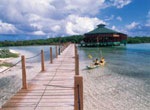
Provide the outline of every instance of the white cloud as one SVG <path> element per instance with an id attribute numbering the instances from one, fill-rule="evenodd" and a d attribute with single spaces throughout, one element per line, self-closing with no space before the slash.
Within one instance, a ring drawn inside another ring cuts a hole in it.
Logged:
<path id="1" fill-rule="evenodd" d="M 111 28 L 113 30 L 126 34 L 128 33 L 126 29 L 125 31 L 126 28 L 125 27 L 121 27 L 113 25 Z"/>
<path id="2" fill-rule="evenodd" d="M 150 18 L 150 12 L 149 10 L 147 17 Z"/>
<path id="3" fill-rule="evenodd" d="M 13 34 L 20 32 L 24 33 L 28 33 L 44 35 L 44 34 L 52 36 L 65 35 L 70 34 L 68 35 L 75 34 L 83 34 L 88 31 L 93 29 L 96 25 L 102 22 L 104 22 L 100 19 L 95 17 L 90 16 L 94 16 L 99 13 L 100 10 L 107 7 L 113 6 L 120 7 L 120 8 L 130 3 L 129 0 L 118 0 L 109 1 L 109 2 L 105 0 L 0 0 L 0 16 L 1 20 L 7 24 L 3 24 L 3 30 L 1 25 L 1 33 L 15 33 Z M 113 19 L 115 15 L 113 15 L 108 19 Z M 8 27 L 10 28 L 5 29 L 4 28 L 4 27 Z"/>
<path id="4" fill-rule="evenodd" d="M 130 30 L 130 29 L 134 29 L 139 23 L 135 22 L 131 22 L 133 23 L 126 25 L 126 28 Z"/>
<path id="5" fill-rule="evenodd" d="M 40 30 L 41 28 L 42 30 L 42 26 L 40 24 L 34 23 L 32 23 L 29 25 Z"/>
<path id="6" fill-rule="evenodd" d="M 132 2 L 130 1 L 132 0 L 109 0 L 113 2 L 113 6 L 116 6 L 118 8 L 122 8 Z"/>
<path id="7" fill-rule="evenodd" d="M 150 36 L 150 30 L 149 32 L 150 28 L 150 10 L 146 16 L 148 19 L 145 21 L 141 23 L 139 22 L 135 22 L 135 21 L 129 24 L 128 24 L 124 27 L 117 27 L 113 26 L 112 28 L 116 28 L 116 30 L 119 29 L 120 31 L 125 33 L 129 35 L 130 36 Z"/>
<path id="8" fill-rule="evenodd" d="M 109 21 L 114 19 L 114 15 L 110 15 L 112 16 L 106 18 L 105 21 Z"/>
<path id="9" fill-rule="evenodd" d="M 122 21 L 122 19 L 119 15 L 116 19 L 120 21 Z"/>
<path id="10" fill-rule="evenodd" d="M 56 25 L 50 29 L 53 30 L 55 32 L 59 31 L 60 30 L 60 26 L 59 25 Z"/>
<path id="11" fill-rule="evenodd" d="M 3 34 L 15 34 L 15 33 L 20 31 L 18 30 L 17 30 L 15 26 L 11 24 L 5 23 L 0 20 L 0 33 Z"/>
<path id="12" fill-rule="evenodd" d="M 103 8 L 103 3 L 104 5 L 105 0 L 94 0 L 96 1 L 90 0 L 44 0 L 1 0 L 0 3 L 0 18 L 2 19 L 9 24 L 11 24 L 15 26 L 18 30 L 22 30 L 25 33 L 30 33 L 41 32 L 48 34 L 56 34 L 55 32 L 59 32 L 57 34 L 65 34 L 69 33 L 64 29 L 66 28 L 65 25 L 68 21 L 67 20 L 71 17 L 69 16 L 73 14 L 77 16 L 83 16 L 83 20 L 85 15 L 94 15 L 98 13 L 99 11 L 99 9 Z M 72 20 L 71 19 L 71 23 L 74 24 Z M 88 29 L 90 27 L 84 27 Z M 91 5 L 92 3 L 92 7 Z"/>
<path id="13" fill-rule="evenodd" d="M 114 30 L 116 30 L 116 26 L 113 25 L 112 28 Z"/>
<path id="14" fill-rule="evenodd" d="M 47 35 L 42 31 L 34 31 L 36 32 L 32 32 L 31 34 L 36 35 Z"/>
<path id="15" fill-rule="evenodd" d="M 71 11 L 69 12 L 74 12 L 71 14 L 77 14 L 75 13 L 81 14 L 79 13 L 84 14 L 88 14 L 86 13 L 91 14 L 93 14 L 91 15 L 96 14 L 98 13 L 100 8 L 104 8 L 103 7 L 105 0 L 93 0 L 95 1 L 91 0 L 64 0 L 66 3 L 66 8 L 64 9 L 69 10 Z"/>
<path id="16" fill-rule="evenodd" d="M 149 11 L 147 16 L 148 20 L 147 21 L 146 26 L 150 27 L 150 11 Z"/>
<path id="17" fill-rule="evenodd" d="M 124 30 L 129 34 L 127 35 L 134 36 L 149 36 L 150 35 L 150 31 L 148 30 L 150 30 L 150 26 L 146 26 L 145 23 L 132 22 L 131 24 L 126 25 L 126 28 Z"/>
<path id="18" fill-rule="evenodd" d="M 101 20 L 100 20 L 97 18 L 82 17 L 74 15 L 70 15 L 67 20 L 66 29 L 67 34 L 71 34 L 69 35 L 76 34 L 82 34 L 89 31 L 93 30 L 96 25 L 100 23 L 104 23 L 105 25 L 105 22 Z"/>

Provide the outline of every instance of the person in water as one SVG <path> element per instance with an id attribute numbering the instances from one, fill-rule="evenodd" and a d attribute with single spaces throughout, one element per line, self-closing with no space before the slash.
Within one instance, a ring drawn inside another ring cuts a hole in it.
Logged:
<path id="1" fill-rule="evenodd" d="M 104 63 L 105 59 L 102 57 L 100 61 L 100 63 Z"/>
<path id="2" fill-rule="evenodd" d="M 94 65 L 99 65 L 99 62 L 97 58 L 94 62 Z"/>
<path id="3" fill-rule="evenodd" d="M 102 57 L 100 61 L 101 66 L 104 67 L 105 61 L 104 57 Z"/>

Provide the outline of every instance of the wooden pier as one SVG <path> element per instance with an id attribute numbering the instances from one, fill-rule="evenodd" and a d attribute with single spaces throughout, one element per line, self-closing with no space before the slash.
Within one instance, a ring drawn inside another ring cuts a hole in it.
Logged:
<path id="1" fill-rule="evenodd" d="M 13 96 L 11 98 L 6 104 L 4 104 L 0 110 L 83 110 L 83 84 L 82 78 L 79 74 L 79 61 L 77 53 L 76 47 L 74 44 L 70 44 L 64 47 L 66 49 L 59 49 L 60 53 L 56 51 L 56 58 L 54 60 L 52 56 L 50 56 L 50 61 L 49 65 L 44 65 L 44 53 L 45 52 L 41 51 L 41 72 L 39 73 L 29 82 L 26 81 L 25 58 L 23 56 L 22 58 L 22 69 L 23 80 L 22 84 L 23 86 L 21 90 L 20 90 Z M 50 50 L 50 55 L 52 55 L 52 47 Z"/>

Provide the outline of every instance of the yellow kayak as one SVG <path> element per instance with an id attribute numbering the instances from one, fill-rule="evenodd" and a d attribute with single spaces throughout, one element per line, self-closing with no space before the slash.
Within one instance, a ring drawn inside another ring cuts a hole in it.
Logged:
<path id="1" fill-rule="evenodd" d="M 101 63 L 98 65 L 93 65 L 87 66 L 87 69 L 93 69 L 97 68 L 101 66 L 102 67 L 104 67 L 105 63 L 104 61 L 103 63 Z"/>

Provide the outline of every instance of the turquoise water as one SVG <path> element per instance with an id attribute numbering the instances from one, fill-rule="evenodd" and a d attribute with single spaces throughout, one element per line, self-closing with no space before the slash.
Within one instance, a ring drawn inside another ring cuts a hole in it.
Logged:
<path id="1" fill-rule="evenodd" d="M 80 62 L 80 69 L 81 69 L 80 73 L 84 78 L 84 99 L 85 109 L 88 110 L 94 109 L 95 110 L 145 110 L 149 110 L 150 108 L 150 44 L 129 44 L 126 46 L 112 47 L 90 48 L 79 48 Z M 106 63 L 105 67 L 101 67 L 96 69 L 91 70 L 87 70 L 85 69 L 86 65 L 87 65 L 91 64 L 92 60 L 88 58 L 88 54 L 90 54 L 95 58 L 104 57 L 106 61 Z"/>
<path id="2" fill-rule="evenodd" d="M 55 47 L 57 46 L 20 46 L 16 47 L 2 47 L 6 49 L 10 49 L 20 52 L 21 50 L 21 54 L 23 50 L 23 53 L 27 52 L 32 54 L 28 55 L 27 53 L 26 59 L 27 58 L 34 56 L 38 54 L 40 54 L 41 50 L 45 51 L 44 52 L 45 60 L 46 61 L 50 60 L 50 47 L 52 47 L 53 51 L 53 58 L 55 58 L 55 52 L 56 54 Z M 41 60 L 40 59 L 40 55 L 32 59 L 30 59 L 30 62 L 40 62 Z"/>
<path id="3" fill-rule="evenodd" d="M 141 79 L 149 77 L 150 79 L 150 44 L 129 44 L 126 46 L 116 47 L 112 47 L 94 48 L 81 48 L 79 49 L 80 59 L 82 61 L 92 61 L 88 58 L 88 54 L 90 54 L 95 58 L 100 58 L 101 56 L 104 57 L 107 63 L 106 62 L 105 68 L 107 68 L 116 73 L 116 74 L 125 75 L 131 77 L 135 77 Z"/>

